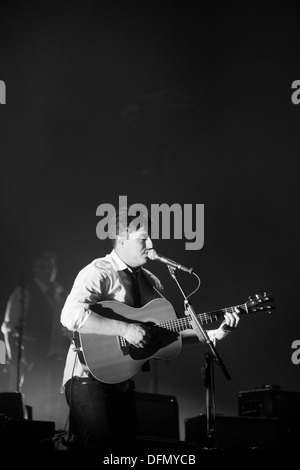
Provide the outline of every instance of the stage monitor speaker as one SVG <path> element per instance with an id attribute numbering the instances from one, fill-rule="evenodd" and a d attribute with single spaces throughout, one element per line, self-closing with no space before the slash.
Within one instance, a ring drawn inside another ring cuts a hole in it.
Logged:
<path id="1" fill-rule="evenodd" d="M 239 416 L 258 417 L 274 417 L 279 418 L 286 422 L 299 422 L 300 418 L 300 392 L 281 391 L 279 386 L 267 385 L 259 388 L 258 387 L 245 391 L 240 391 L 238 395 Z"/>
<path id="2" fill-rule="evenodd" d="M 137 420 L 137 436 L 146 436 L 179 440 L 179 425 L 178 404 L 175 396 L 167 395 L 163 395 L 150 393 L 136 392 Z"/>
<path id="3" fill-rule="evenodd" d="M 138 437 L 136 443 L 136 449 L 139 454 L 143 454 L 150 457 L 148 464 L 159 463 L 158 460 L 153 459 L 153 456 L 160 456 L 160 463 L 168 463 L 161 458 L 165 456 L 169 463 L 177 463 L 172 460 L 172 456 L 184 455 L 182 456 L 186 457 L 181 461 L 177 462 L 178 463 L 189 464 L 189 456 L 196 455 L 199 451 L 198 445 L 194 442 L 188 442 L 170 439 L 163 439 L 151 437 Z M 194 460 L 190 459 L 191 463 Z"/>
<path id="4" fill-rule="evenodd" d="M 55 422 L 39 421 L 32 421 L 24 419 L 14 419 L 2 418 L 0 421 L 0 449 L 7 450 L 54 450 Z"/>
<path id="5" fill-rule="evenodd" d="M 286 445 L 286 437 L 285 432 L 279 420 L 275 418 L 262 418 L 240 417 L 222 416 L 217 415 L 215 419 L 214 428 L 214 441 L 216 449 L 225 450 L 248 450 L 252 449 L 267 450 L 274 450 L 279 449 Z M 207 437 L 207 421 L 205 413 L 185 420 L 185 440 L 199 443 L 202 450 L 208 446 Z"/>
<path id="6" fill-rule="evenodd" d="M 10 418 L 20 419 L 27 418 L 27 411 L 22 393 L 14 392 L 4 392 L 0 394 L 0 413 Z"/>

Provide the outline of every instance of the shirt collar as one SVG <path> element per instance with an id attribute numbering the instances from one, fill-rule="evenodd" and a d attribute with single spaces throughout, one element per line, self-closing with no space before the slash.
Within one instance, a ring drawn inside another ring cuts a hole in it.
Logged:
<path id="1" fill-rule="evenodd" d="M 116 264 L 116 267 L 117 271 L 121 271 L 127 269 L 128 267 L 124 261 L 118 256 L 114 249 L 113 249 L 111 253 L 110 254 L 112 258 Z"/>

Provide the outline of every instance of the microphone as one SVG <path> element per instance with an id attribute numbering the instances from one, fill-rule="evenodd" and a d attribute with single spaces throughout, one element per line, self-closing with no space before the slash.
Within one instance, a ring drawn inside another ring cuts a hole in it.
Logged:
<path id="1" fill-rule="evenodd" d="M 193 270 L 193 268 L 188 268 L 178 263 L 159 254 L 158 254 L 153 248 L 149 250 L 147 255 L 150 260 L 156 260 L 168 265 L 175 269 L 178 269 L 187 272 L 191 274 Z"/>

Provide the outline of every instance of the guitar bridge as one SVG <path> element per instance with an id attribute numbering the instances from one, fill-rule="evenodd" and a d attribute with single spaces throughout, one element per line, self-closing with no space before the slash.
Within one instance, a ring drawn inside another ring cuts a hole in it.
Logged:
<path id="1" fill-rule="evenodd" d="M 123 336 L 118 336 L 119 346 L 121 351 L 124 356 L 129 354 L 129 344 Z"/>

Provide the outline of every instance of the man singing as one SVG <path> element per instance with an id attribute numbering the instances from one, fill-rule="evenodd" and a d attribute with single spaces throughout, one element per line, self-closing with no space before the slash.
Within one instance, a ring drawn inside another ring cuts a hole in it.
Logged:
<path id="1" fill-rule="evenodd" d="M 124 338 L 129 344 L 139 349 L 143 348 L 151 342 L 151 337 L 145 327 L 139 322 L 129 322 L 102 316 L 92 310 L 91 306 L 101 301 L 116 301 L 135 308 L 142 307 L 152 300 L 162 297 L 162 286 L 157 277 L 143 267 L 148 259 L 148 252 L 152 247 L 150 235 L 150 221 L 147 215 L 136 224 L 136 218 L 128 215 L 127 209 L 123 209 L 110 220 L 109 235 L 113 243 L 113 251 L 104 257 L 95 259 L 78 273 L 62 311 L 61 318 L 62 324 L 71 331 L 76 331 L 82 335 L 95 334 Z M 72 343 L 67 357 L 63 380 L 67 402 L 70 408 L 73 430 L 83 449 L 94 449 L 102 453 L 132 446 L 136 436 L 136 419 L 134 383 L 131 379 L 112 384 L 102 382 L 94 378 L 83 366 Z M 211 340 L 222 339 L 228 333 L 224 329 L 225 324 L 233 328 L 238 324 L 239 318 L 238 312 L 226 313 L 223 324 L 217 329 L 207 331 Z M 195 336 L 193 330 L 186 330 L 181 336 Z"/>

